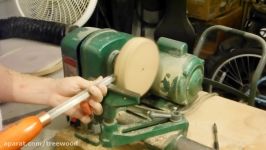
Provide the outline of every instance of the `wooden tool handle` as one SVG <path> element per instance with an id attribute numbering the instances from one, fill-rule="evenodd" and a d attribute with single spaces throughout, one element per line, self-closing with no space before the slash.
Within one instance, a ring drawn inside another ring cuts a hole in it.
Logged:
<path id="1" fill-rule="evenodd" d="M 0 132 L 0 150 L 17 150 L 24 146 L 25 145 L 39 134 L 43 128 L 43 126 L 41 122 L 37 116 L 31 116 L 26 118 L 25 118 L 16 122 Z"/>

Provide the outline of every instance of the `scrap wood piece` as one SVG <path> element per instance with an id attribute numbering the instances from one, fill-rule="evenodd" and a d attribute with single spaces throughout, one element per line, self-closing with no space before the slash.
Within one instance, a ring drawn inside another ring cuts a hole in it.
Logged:
<path id="1" fill-rule="evenodd" d="M 23 73 L 35 75 L 40 76 L 49 74 L 54 72 L 62 68 L 62 63 L 61 52 L 60 47 L 44 43 L 39 42 L 20 39 L 8 39 L 4 40 L 0 40 L 0 64 L 5 66 L 13 70 Z"/>

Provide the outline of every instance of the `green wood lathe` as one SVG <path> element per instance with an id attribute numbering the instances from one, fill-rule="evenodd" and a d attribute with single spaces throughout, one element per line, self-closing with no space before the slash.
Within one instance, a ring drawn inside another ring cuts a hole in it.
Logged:
<path id="1" fill-rule="evenodd" d="M 79 75 L 86 79 L 93 78 L 100 76 L 115 75 L 116 81 L 108 87 L 109 91 L 102 104 L 105 112 L 100 116 L 94 116 L 92 123 L 79 125 L 82 130 L 75 132 L 76 137 L 90 144 L 97 145 L 101 145 L 105 147 L 114 147 L 141 141 L 162 135 L 172 133 L 176 133 L 167 138 L 167 142 L 159 149 L 172 149 L 180 135 L 185 136 L 189 125 L 185 117 L 179 111 L 181 107 L 189 105 L 198 97 L 197 93 L 201 90 L 204 70 L 202 60 L 195 56 L 187 53 L 187 44 L 182 42 L 162 37 L 156 43 L 148 39 L 139 37 L 109 29 L 77 28 L 67 34 L 61 43 L 65 76 L 70 76 Z M 153 148 L 157 146 L 147 142 Z"/>

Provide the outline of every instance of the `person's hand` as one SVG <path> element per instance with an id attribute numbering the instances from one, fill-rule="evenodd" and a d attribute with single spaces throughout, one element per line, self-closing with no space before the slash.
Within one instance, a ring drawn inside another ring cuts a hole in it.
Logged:
<path id="1" fill-rule="evenodd" d="M 54 107 L 58 105 L 85 89 L 88 88 L 91 96 L 86 100 L 84 100 L 81 104 L 74 107 L 65 113 L 68 115 L 79 119 L 84 123 L 89 123 L 91 120 L 91 115 L 96 114 L 94 115 L 98 115 L 102 114 L 103 110 L 103 109 L 100 103 L 107 92 L 107 90 L 106 86 L 95 86 L 93 85 L 96 81 L 89 81 L 77 76 L 78 77 L 69 77 L 57 80 L 55 80 L 55 82 L 51 92 L 53 93 L 50 98 L 49 102 L 49 106 L 50 105 Z M 104 78 L 100 77 L 97 80 L 101 80 Z"/>

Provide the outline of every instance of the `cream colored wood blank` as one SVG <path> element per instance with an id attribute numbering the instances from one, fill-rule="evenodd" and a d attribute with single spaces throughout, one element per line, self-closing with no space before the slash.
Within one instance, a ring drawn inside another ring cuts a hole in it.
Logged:
<path id="1" fill-rule="evenodd" d="M 159 53 L 156 43 L 151 40 L 145 38 L 137 37 L 128 41 L 122 48 L 116 60 L 114 69 L 114 73 L 117 77 L 117 81 L 116 82 L 117 86 L 119 86 L 131 91 L 135 92 L 141 95 L 145 94 L 148 91 L 152 84 L 156 76 L 158 70 L 159 64 Z"/>

